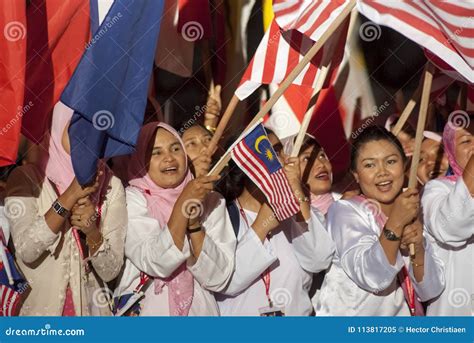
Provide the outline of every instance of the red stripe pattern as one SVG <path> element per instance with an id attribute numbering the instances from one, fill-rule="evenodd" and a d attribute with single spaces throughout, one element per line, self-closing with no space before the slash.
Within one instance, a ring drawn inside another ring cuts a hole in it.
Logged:
<path id="1" fill-rule="evenodd" d="M 285 30 L 295 29 L 315 41 L 319 40 L 321 36 L 327 29 L 332 22 L 342 11 L 349 1 L 345 0 L 273 0 L 273 9 L 275 16 L 275 20 L 280 27 Z"/>
<path id="2" fill-rule="evenodd" d="M 282 221 L 294 215 L 300 211 L 299 204 L 292 191 L 283 169 L 281 167 L 274 172 L 270 172 L 263 161 L 248 147 L 243 138 L 231 151 L 232 158 L 239 167 L 262 191 L 268 200 L 278 220 Z"/>
<path id="3" fill-rule="evenodd" d="M 251 94 L 262 84 L 280 84 L 290 73 L 303 58 L 314 43 L 311 39 L 300 32 L 296 30 L 282 31 L 274 20 L 265 34 L 242 78 L 240 84 L 235 93 L 238 98 L 242 100 L 246 98 Z M 331 68 L 327 79 L 326 86 L 334 80 L 337 73 L 338 67 L 343 57 L 348 25 L 348 20 L 347 20 L 303 70 L 293 83 L 297 85 L 302 85 L 315 87 L 320 65 L 326 53 L 331 55 Z"/>
<path id="4" fill-rule="evenodd" d="M 471 83 L 474 83 L 474 27 L 472 19 L 474 15 L 474 1 L 469 0 L 465 1 L 454 0 L 438 1 L 421 0 L 417 1 L 402 1 L 364 0 L 358 2 L 358 8 L 361 13 L 377 24 L 385 25 L 399 32 L 428 50 L 456 71 Z"/>

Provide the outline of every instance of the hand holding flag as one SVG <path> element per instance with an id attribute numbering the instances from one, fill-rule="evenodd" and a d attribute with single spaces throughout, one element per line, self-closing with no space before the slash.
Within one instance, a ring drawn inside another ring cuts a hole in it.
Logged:
<path id="1" fill-rule="evenodd" d="M 283 169 L 262 125 L 260 123 L 236 144 L 231 150 L 232 158 L 239 167 L 262 191 L 266 197 L 278 220 L 282 221 L 292 216 L 300 211 L 299 203 L 295 197 L 286 175 Z"/>

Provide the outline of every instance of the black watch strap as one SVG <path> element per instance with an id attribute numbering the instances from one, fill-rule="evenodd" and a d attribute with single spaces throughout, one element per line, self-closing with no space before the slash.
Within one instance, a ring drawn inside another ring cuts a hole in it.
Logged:
<path id="1" fill-rule="evenodd" d="M 188 227 L 187 232 L 190 233 L 194 233 L 198 232 L 202 230 L 202 227 L 201 226 L 197 226 L 199 227 L 189 228 Z"/>
<path id="2" fill-rule="evenodd" d="M 61 204 L 57 199 L 52 205 L 53 210 L 59 215 L 65 218 L 66 218 L 70 215 L 70 211 L 61 205 Z"/>
<path id="3" fill-rule="evenodd" d="M 401 237 L 397 236 L 393 231 L 388 229 L 384 227 L 383 229 L 383 233 L 386 239 L 392 241 L 400 241 L 401 239 Z"/>

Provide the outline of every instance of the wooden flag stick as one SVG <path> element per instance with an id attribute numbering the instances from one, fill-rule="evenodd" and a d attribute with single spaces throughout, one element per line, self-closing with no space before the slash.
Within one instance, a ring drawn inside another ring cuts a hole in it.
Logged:
<path id="1" fill-rule="evenodd" d="M 224 113 L 219 122 L 215 132 L 211 140 L 207 149 L 208 154 L 211 155 L 215 152 L 217 145 L 223 134 L 232 115 L 240 100 L 236 95 L 233 95 Z"/>
<path id="2" fill-rule="evenodd" d="M 280 85 L 276 91 L 255 116 L 244 131 L 245 133 L 248 129 L 248 128 L 254 125 L 264 117 L 287 89 L 293 82 L 311 60 L 319 51 L 350 13 L 356 4 L 356 0 L 351 0 L 328 28 L 321 36 L 319 40 L 314 44 L 303 58 Z M 214 152 L 216 146 L 234 110 L 238 103 L 238 98 L 234 95 L 220 122 L 218 127 L 210 144 L 208 148 L 208 152 Z M 219 173 L 225 166 L 225 164 L 220 168 L 213 167 L 214 175 Z M 223 118 L 227 115 L 229 118 Z M 229 150 L 225 153 L 228 154 Z M 231 105 L 234 105 L 232 109 Z"/>
<path id="3" fill-rule="evenodd" d="M 392 129 L 392 133 L 396 136 L 399 135 L 403 127 L 407 121 L 414 108 L 419 100 L 420 95 L 422 87 L 421 81 L 419 85 L 412 95 L 409 101 L 405 107 L 397 122 L 396 126 Z M 426 72 L 426 67 L 425 70 Z"/>
<path id="4" fill-rule="evenodd" d="M 328 66 L 324 66 L 319 70 L 316 83 L 316 86 L 309 104 L 309 108 L 307 110 L 305 114 L 299 131 L 297 136 L 291 153 L 291 157 L 296 157 L 299 153 L 304 140 L 305 135 L 309 126 L 320 92 L 323 86 L 329 70 L 330 64 Z"/>
<path id="5" fill-rule="evenodd" d="M 427 62 L 427 65 L 424 74 L 424 78 L 420 105 L 420 109 L 416 133 L 415 143 L 415 147 L 412 159 L 409 179 L 408 188 L 415 188 L 417 183 L 417 171 L 418 167 L 421 148 L 421 144 L 423 139 L 423 132 L 425 128 L 428 109 L 429 102 L 433 76 L 435 69 L 431 62 Z M 411 256 L 415 255 L 415 248 L 413 243 L 409 245 L 410 254 Z"/>

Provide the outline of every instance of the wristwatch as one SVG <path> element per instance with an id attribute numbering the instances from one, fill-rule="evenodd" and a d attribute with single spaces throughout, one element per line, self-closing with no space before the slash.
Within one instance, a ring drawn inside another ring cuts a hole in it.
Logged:
<path id="1" fill-rule="evenodd" d="M 61 205 L 61 203 L 57 200 L 56 199 L 52 205 L 52 209 L 59 215 L 65 218 L 66 218 L 70 215 L 70 211 Z"/>
<path id="2" fill-rule="evenodd" d="M 386 239 L 390 241 L 399 241 L 402 239 L 398 236 L 392 231 L 384 227 L 383 229 L 383 233 Z"/>

